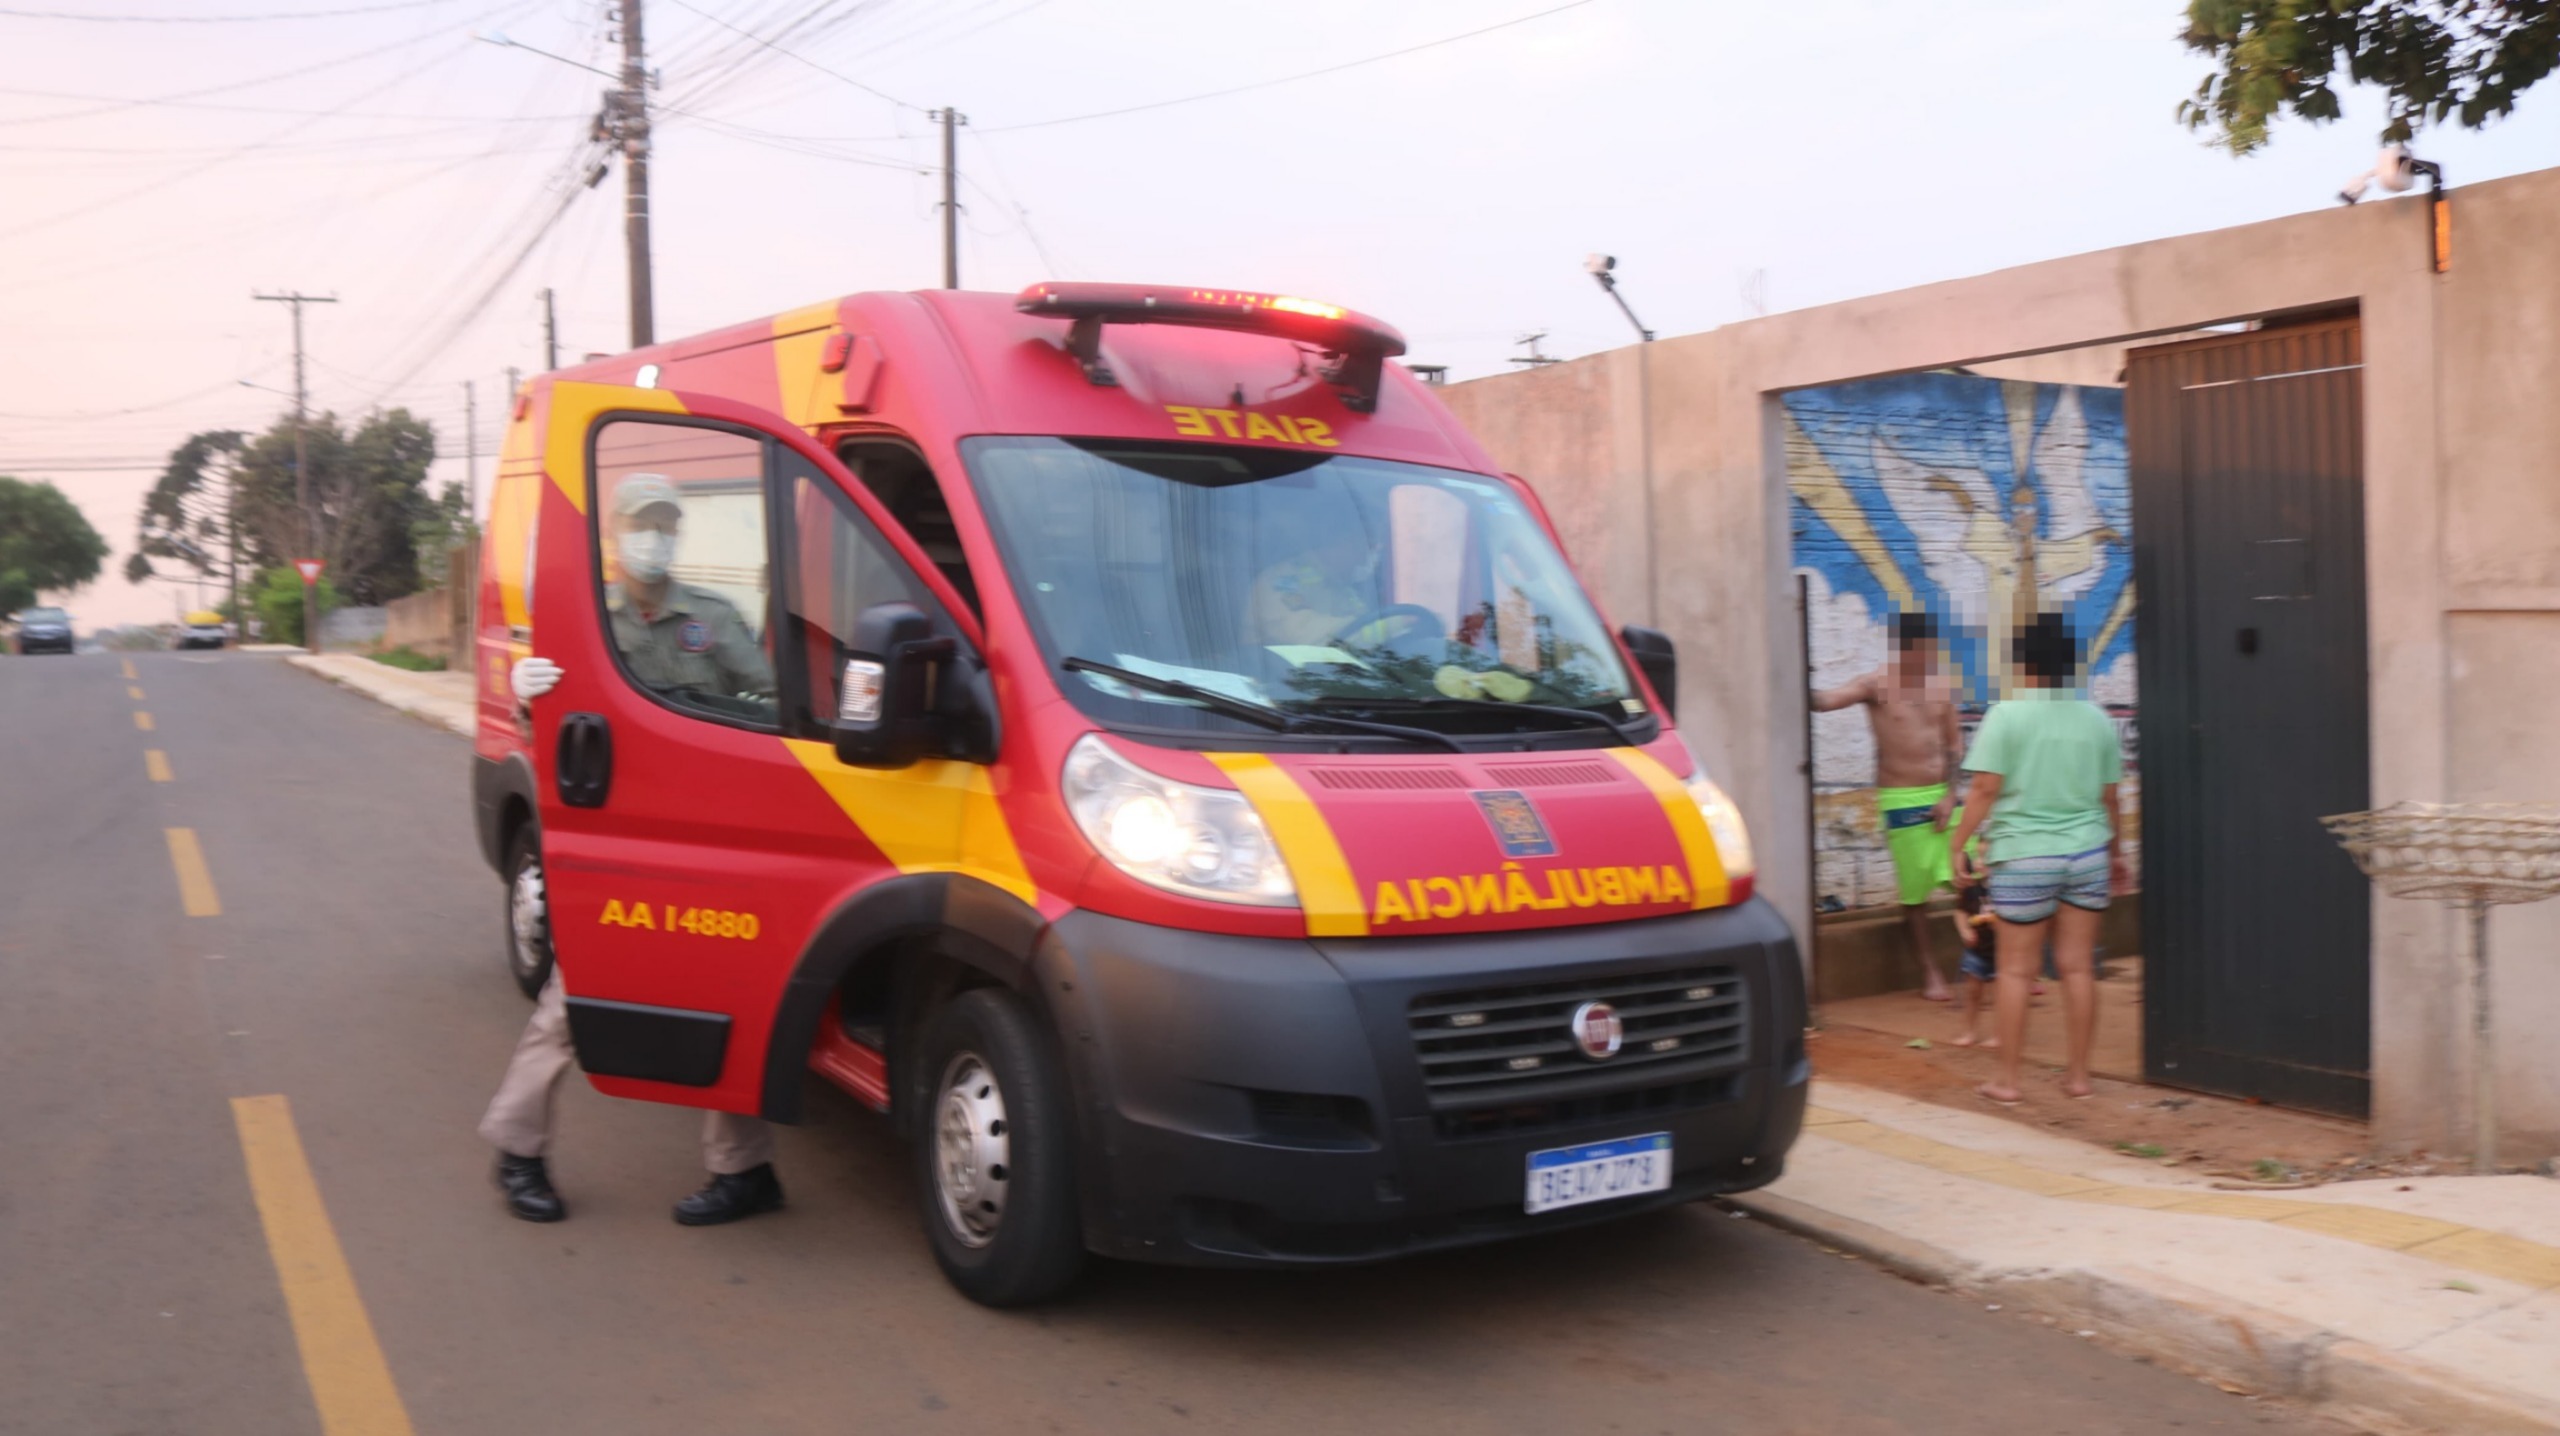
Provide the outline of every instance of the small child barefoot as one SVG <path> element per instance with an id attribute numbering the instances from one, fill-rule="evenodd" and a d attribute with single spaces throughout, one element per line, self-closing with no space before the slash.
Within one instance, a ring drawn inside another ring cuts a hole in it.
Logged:
<path id="1" fill-rule="evenodd" d="M 1964 988 L 1962 1006 L 1964 1028 L 1950 1043 L 1957 1047 L 1997 1047 L 1997 1036 L 1986 1038 L 1979 1034 L 1979 1023 L 1993 973 L 1993 936 L 1990 919 L 1983 911 L 1984 887 L 1977 882 L 1959 887 L 1956 908 L 1952 915 L 1964 954 L 1960 967 L 1960 979 Z"/>

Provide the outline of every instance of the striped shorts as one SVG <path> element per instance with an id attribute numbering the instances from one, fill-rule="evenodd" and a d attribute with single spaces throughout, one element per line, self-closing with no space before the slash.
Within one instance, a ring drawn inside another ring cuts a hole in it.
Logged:
<path id="1" fill-rule="evenodd" d="M 2110 900 L 2110 866 L 2106 847 L 2100 847 L 2077 855 L 2028 857 L 1992 863 L 1987 891 L 1991 910 L 2004 921 L 2022 924 L 2041 922 L 2053 916 L 2059 902 L 2085 910 L 2104 911 Z"/>

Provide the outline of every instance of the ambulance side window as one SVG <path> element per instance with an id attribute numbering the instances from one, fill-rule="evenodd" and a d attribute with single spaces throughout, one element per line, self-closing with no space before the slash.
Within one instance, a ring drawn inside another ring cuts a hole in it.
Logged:
<path id="1" fill-rule="evenodd" d="M 844 442 L 837 451 L 841 461 L 877 497 L 890 516 L 927 555 L 970 609 L 979 610 L 976 587 L 960 543 L 958 530 L 938 480 L 920 453 L 903 443 L 877 439 L 855 439 Z"/>
<path id="2" fill-rule="evenodd" d="M 910 602 L 934 617 L 943 632 L 954 631 L 941 605 L 881 534 L 831 482 L 793 455 L 784 454 L 783 467 L 789 505 L 783 532 L 788 574 L 784 597 L 786 643 L 801 671 L 789 727 L 806 737 L 821 738 L 831 735 L 843 667 L 859 615 L 872 604 Z"/>
<path id="3" fill-rule="evenodd" d="M 772 729 L 780 712 L 766 635 L 770 602 L 764 441 L 752 436 L 696 423 L 614 420 L 597 429 L 593 453 L 593 533 L 605 626 L 625 679 L 680 712 L 743 726 Z"/>

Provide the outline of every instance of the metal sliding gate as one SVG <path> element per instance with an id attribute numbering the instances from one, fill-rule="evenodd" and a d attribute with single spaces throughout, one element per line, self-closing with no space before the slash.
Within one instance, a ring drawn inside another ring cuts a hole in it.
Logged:
<path id="1" fill-rule="evenodd" d="M 2359 326 L 2351 316 L 2139 349 L 2129 354 L 2126 413 L 2138 604 L 2147 1075 L 2156 1082 L 2359 1116 L 2368 1110 L 2370 898 L 2365 881 L 2317 820 L 2370 806 Z"/>

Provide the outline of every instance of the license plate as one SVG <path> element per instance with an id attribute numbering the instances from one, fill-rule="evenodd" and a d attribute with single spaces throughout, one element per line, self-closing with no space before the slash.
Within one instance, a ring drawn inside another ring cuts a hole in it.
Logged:
<path id="1" fill-rule="evenodd" d="M 1597 1144 L 1532 1152 L 1528 1159 L 1525 1211 L 1532 1214 L 1637 1194 L 1669 1190 L 1672 1173 L 1672 1142 L 1669 1133 L 1654 1133 Z"/>

